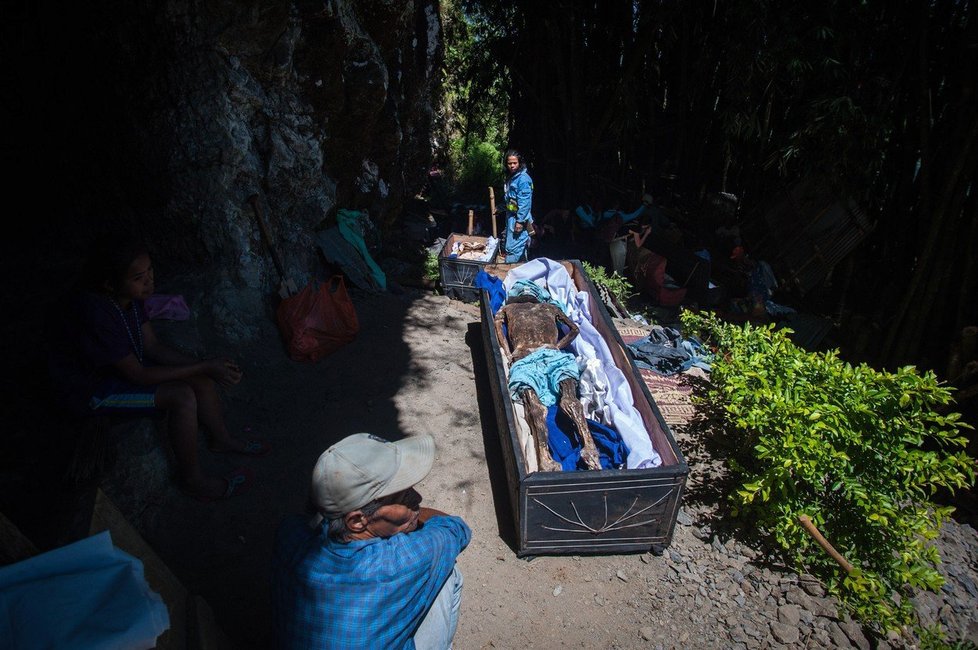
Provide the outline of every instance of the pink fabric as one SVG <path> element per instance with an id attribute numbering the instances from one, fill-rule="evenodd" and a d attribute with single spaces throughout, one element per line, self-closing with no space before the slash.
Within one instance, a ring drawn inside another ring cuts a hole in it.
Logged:
<path id="1" fill-rule="evenodd" d="M 151 320 L 160 319 L 181 321 L 189 319 L 190 314 L 190 310 L 182 295 L 155 294 L 144 300 L 144 306 L 147 318 Z"/>

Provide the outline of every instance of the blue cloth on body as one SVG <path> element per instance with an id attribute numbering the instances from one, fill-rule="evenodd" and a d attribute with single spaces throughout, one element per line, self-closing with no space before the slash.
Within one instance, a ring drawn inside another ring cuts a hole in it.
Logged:
<path id="1" fill-rule="evenodd" d="M 550 348 L 541 348 L 514 363 L 510 369 L 508 387 L 513 399 L 520 399 L 520 392 L 528 388 L 533 389 L 543 405 L 548 407 L 555 404 L 560 390 L 559 383 L 566 379 L 580 380 L 580 373 L 574 354 Z"/>
<path id="2" fill-rule="evenodd" d="M 565 314 L 567 313 L 566 305 L 552 296 L 548 289 L 531 280 L 519 280 L 508 290 L 507 297 L 516 297 L 528 295 L 534 296 L 539 302 L 552 304 L 557 307 Z"/>
<path id="3" fill-rule="evenodd" d="M 595 328 L 591 318 L 592 302 L 590 293 L 578 290 L 566 269 L 560 262 L 547 258 L 539 258 L 508 271 L 503 286 L 512 287 L 518 280 L 529 279 L 547 287 L 551 294 L 564 301 L 567 306 L 567 317 L 580 328 L 580 334 L 568 346 L 579 359 L 600 359 L 602 364 L 592 372 L 596 382 L 608 383 L 609 388 L 603 420 L 615 428 L 628 447 L 628 469 L 638 469 L 661 466 L 661 458 L 654 448 L 641 416 L 634 405 L 631 388 L 622 370 L 618 367 L 607 342 Z"/>
<path id="4" fill-rule="evenodd" d="M 578 469 L 582 447 L 576 440 L 576 428 L 572 419 L 568 416 L 555 404 L 549 408 L 547 413 L 548 447 L 552 457 L 561 465 L 563 471 L 574 471 Z M 627 457 L 628 450 L 618 433 L 613 429 L 593 420 L 585 419 L 599 453 L 600 463 L 603 469 L 622 469 Z"/>

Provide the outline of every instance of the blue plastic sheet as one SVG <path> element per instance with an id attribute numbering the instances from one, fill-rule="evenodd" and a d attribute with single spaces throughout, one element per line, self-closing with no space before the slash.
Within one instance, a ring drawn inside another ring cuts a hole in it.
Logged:
<path id="1" fill-rule="evenodd" d="M 170 627 L 168 612 L 161 598 L 151 590 L 144 577 L 142 562 L 113 546 L 109 532 L 105 532 L 0 569 L 0 646 L 25 650 L 57 648 L 84 648 L 88 650 L 134 650 L 155 648 L 157 637 Z"/>

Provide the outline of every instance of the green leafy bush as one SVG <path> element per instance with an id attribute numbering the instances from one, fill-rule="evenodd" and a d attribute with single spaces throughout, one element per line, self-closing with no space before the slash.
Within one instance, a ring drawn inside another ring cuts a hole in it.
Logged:
<path id="1" fill-rule="evenodd" d="M 440 270 L 438 254 L 433 252 L 428 251 L 424 260 L 423 273 L 423 278 L 434 283 L 440 279 Z"/>
<path id="2" fill-rule="evenodd" d="M 601 286 L 608 290 L 614 297 L 620 305 L 624 306 L 628 298 L 635 294 L 633 287 L 627 280 L 616 272 L 614 272 L 609 276 L 604 266 L 597 265 L 593 265 L 586 261 L 581 261 L 582 266 L 588 276 L 595 285 Z"/>
<path id="3" fill-rule="evenodd" d="M 489 142 L 471 139 L 466 149 L 462 138 L 450 142 L 450 157 L 449 174 L 459 194 L 476 201 L 487 202 L 487 187 L 501 186 L 503 177 L 503 165 L 501 149 Z"/>
<path id="4" fill-rule="evenodd" d="M 682 321 L 687 333 L 699 333 L 717 352 L 706 399 L 723 414 L 725 437 L 734 450 L 728 464 L 740 488 L 731 496 L 735 515 L 745 517 L 762 532 L 770 535 L 795 562 L 823 579 L 831 592 L 860 620 L 879 631 L 912 625 L 920 635 L 909 596 L 914 589 L 939 590 L 944 580 L 937 570 L 940 560 L 932 541 L 953 509 L 929 502 L 939 487 L 952 491 L 974 483 L 976 463 L 965 452 L 966 439 L 959 434 L 966 425 L 956 413 L 944 414 L 953 397 L 932 373 L 905 367 L 891 373 L 840 361 L 836 352 L 810 353 L 795 346 L 781 329 L 725 324 L 712 315 L 683 312 Z M 798 522 L 804 513 L 856 569 L 847 574 L 816 545 Z"/>

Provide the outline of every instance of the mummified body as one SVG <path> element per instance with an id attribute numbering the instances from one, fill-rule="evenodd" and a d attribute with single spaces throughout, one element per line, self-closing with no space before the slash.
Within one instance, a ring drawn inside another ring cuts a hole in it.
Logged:
<path id="1" fill-rule="evenodd" d="M 542 303 L 532 296 L 514 297 L 496 313 L 494 324 L 499 341 L 512 364 L 510 372 L 510 389 L 519 396 L 525 406 L 529 428 L 534 440 L 539 466 L 542 471 L 560 471 L 561 467 L 553 459 L 547 447 L 547 405 L 559 402 L 560 409 L 573 421 L 582 450 L 581 458 L 588 469 L 600 469 L 599 456 L 586 422 L 582 405 L 577 396 L 579 373 L 572 353 L 560 351 L 579 334 L 579 329 L 559 308 L 547 303 Z M 569 330 L 558 342 L 559 330 L 558 323 L 564 324 Z M 504 323 L 509 336 L 503 333 Z"/>

